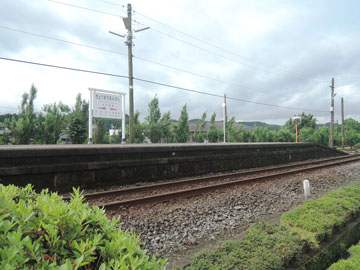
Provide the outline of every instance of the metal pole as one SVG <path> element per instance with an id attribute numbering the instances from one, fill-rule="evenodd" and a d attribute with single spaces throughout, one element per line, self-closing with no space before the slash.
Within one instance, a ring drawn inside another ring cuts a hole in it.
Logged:
<path id="1" fill-rule="evenodd" d="M 344 133 L 344 100 L 345 99 L 341 98 L 341 108 L 342 124 L 342 147 L 344 150 L 344 138 L 345 140 Z"/>
<path id="2" fill-rule="evenodd" d="M 130 2 L 127 6 L 127 17 L 129 25 L 128 30 L 127 42 L 126 43 L 128 47 L 128 62 L 129 84 L 129 139 L 130 143 L 134 143 L 134 108 L 133 87 L 133 64 L 132 45 L 133 47 L 132 38 L 132 8 Z"/>
<path id="3" fill-rule="evenodd" d="M 93 102 L 92 98 L 93 94 L 93 91 L 89 89 L 90 91 L 89 108 L 89 113 L 88 134 L 88 144 L 92 144 L 92 112 Z"/>
<path id="4" fill-rule="evenodd" d="M 298 125 L 296 122 L 296 143 L 298 143 Z"/>
<path id="5" fill-rule="evenodd" d="M 122 143 L 124 144 L 126 142 L 125 133 L 125 124 L 126 120 L 125 109 L 125 95 L 121 95 L 122 103 Z"/>
<path id="6" fill-rule="evenodd" d="M 224 102 L 222 103 L 223 111 L 223 141 L 225 144 L 226 140 L 226 110 L 225 95 L 224 96 Z"/>
<path id="7" fill-rule="evenodd" d="M 330 109 L 331 115 L 330 130 L 329 147 L 332 148 L 333 148 L 334 144 L 334 87 L 334 78 L 332 78 L 332 85 L 330 86 L 331 88 L 331 105 Z"/>

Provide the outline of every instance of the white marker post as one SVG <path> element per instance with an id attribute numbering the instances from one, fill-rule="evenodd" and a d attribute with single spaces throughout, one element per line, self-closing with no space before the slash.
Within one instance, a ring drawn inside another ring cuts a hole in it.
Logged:
<path id="1" fill-rule="evenodd" d="M 307 179 L 303 181 L 304 191 L 305 200 L 309 199 L 310 197 L 310 186 L 309 179 L 308 181 Z"/>
<path id="2" fill-rule="evenodd" d="M 90 93 L 89 112 L 89 133 L 88 131 L 89 137 L 88 144 L 92 144 L 92 117 L 104 118 L 117 119 L 122 119 L 122 143 L 125 143 L 125 120 L 126 122 L 125 113 L 125 93 L 118 92 L 106 90 L 101 89 L 89 88 Z"/>

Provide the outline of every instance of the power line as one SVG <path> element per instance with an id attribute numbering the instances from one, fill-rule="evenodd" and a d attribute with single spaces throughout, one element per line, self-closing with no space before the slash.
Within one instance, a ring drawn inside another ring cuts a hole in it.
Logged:
<path id="1" fill-rule="evenodd" d="M 0 57 L 1 60 L 5 60 L 10 61 L 35 65 L 48 67 L 61 69 L 75 71 L 88 73 L 107 76 L 122 78 L 130 78 L 127 76 L 114 74 L 102 72 L 87 70 L 75 68 L 61 66 L 41 63 L 15 59 L 10 58 Z M 167 84 L 153 81 L 134 77 L 133 79 L 139 81 L 157 85 L 171 88 L 200 94 L 217 97 L 223 98 L 223 95 L 214 94 L 207 92 L 176 86 Z M 315 110 L 311 109 L 299 108 L 283 106 L 272 104 L 259 102 L 248 100 L 232 97 L 226 97 L 229 99 L 249 103 L 266 106 L 288 109 L 304 111 L 322 112 L 326 112 L 328 111 Z"/>
<path id="2" fill-rule="evenodd" d="M 95 0 L 95 1 L 101 2 L 112 5 L 121 7 L 125 7 L 127 6 L 115 3 L 109 1 L 99 0 Z"/>
<path id="3" fill-rule="evenodd" d="M 126 55 L 128 54 L 119 52 L 101 48 L 89 45 L 73 42 L 57 38 L 34 33 L 17 29 L 12 28 L 3 26 L 0 25 L 0 29 L 1 28 L 17 32 L 25 34 L 43 38 L 46 39 L 62 42 L 70 44 L 84 47 L 96 50 L 112 53 L 116 54 L 128 56 Z"/>
<path id="4" fill-rule="evenodd" d="M 193 47 L 208 53 L 219 57 L 235 63 L 246 66 L 250 68 L 256 69 L 260 69 L 257 67 L 253 66 L 246 63 L 241 62 L 226 56 L 220 54 L 207 49 L 201 47 L 173 36 L 171 35 L 151 27 L 150 30 L 152 30 L 162 35 L 172 39 L 177 40 L 177 41 Z"/>
<path id="5" fill-rule="evenodd" d="M 114 16 L 122 18 L 124 17 L 117 14 L 106 12 L 101 11 L 97 10 L 84 7 L 71 4 L 66 3 L 53 0 L 48 0 L 48 1 L 72 7 L 85 10 L 94 12 L 107 15 Z"/>
<path id="6" fill-rule="evenodd" d="M 250 65 L 233 59 L 217 53 L 206 49 L 191 43 L 178 38 L 172 36 L 159 30 L 153 28 L 149 28 L 163 35 L 183 43 L 188 45 L 199 49 L 206 52 L 228 60 L 236 63 L 242 65 L 255 69 L 260 69 L 258 68 Z M 86 8 L 66 3 L 53 0 L 47 0 L 58 4 L 62 4 L 68 6 L 87 10 L 90 11 L 104 14 L 124 18 L 121 16 L 116 14 L 104 12 L 93 9 Z M 136 22 L 140 24 L 142 23 L 138 22 Z"/>
<path id="7" fill-rule="evenodd" d="M 241 62 L 231 58 L 212 51 L 201 47 L 176 37 L 174 37 L 169 34 L 163 32 L 152 27 L 150 29 L 162 35 L 167 36 L 167 37 L 178 41 L 208 53 L 219 57 L 238 64 L 254 69 L 263 70 L 261 71 L 265 71 L 267 70 L 245 63 Z M 53 0 L 47 0 L 56 3 L 65 5 L 90 11 L 104 14 L 118 17 L 123 18 L 125 17 L 116 14 L 104 12 L 93 9 L 83 7 L 70 4 Z M 119 6 L 123 6 L 122 5 L 118 5 L 114 3 L 108 2 L 109 1 L 95 0 L 102 2 Z M 271 71 L 273 72 L 274 67 L 271 67 L 264 64 L 261 65 L 266 66 L 267 66 L 267 69 L 272 69 Z M 302 79 L 301 77 L 295 76 L 285 71 L 287 73 L 291 75 L 292 77 Z M 144 24 L 134 20 L 134 22 L 144 25 Z M 222 47 L 216 47 L 221 49 L 225 51 Z M 243 57 L 241 57 L 245 59 L 247 58 Z M 257 62 L 251 61 L 252 62 L 256 63 Z M 211 46 L 213 45 L 207 44 Z M 178 30 L 181 32 L 183 31 Z"/>
<path id="8" fill-rule="evenodd" d="M 34 33 L 17 29 L 12 28 L 3 26 L 0 25 L 0 28 L 21 33 L 38 37 L 42 38 L 70 44 L 87 48 L 106 52 L 116 54 L 127 56 L 127 54 L 116 51 L 101 48 L 93 46 L 80 43 L 73 42 L 57 38 Z M 151 60 L 136 56 L 132 56 L 136 59 L 146 62 L 161 66 L 166 68 L 171 69 L 189 74 L 191 75 L 200 77 L 211 80 L 230 85 L 241 87 L 251 90 L 259 91 L 263 91 L 265 90 L 261 90 L 252 88 L 238 84 L 233 83 L 229 82 L 219 79 L 214 78 L 201 74 L 189 71 L 179 68 L 156 62 Z"/>
<path id="9" fill-rule="evenodd" d="M 235 56 L 236 56 L 253 63 L 258 64 L 265 66 L 269 68 L 274 68 L 274 67 L 261 63 L 255 61 L 251 59 L 235 53 L 229 50 L 222 48 L 222 47 L 211 44 L 201 39 L 178 29 L 172 26 L 170 26 L 157 20 L 152 18 L 137 11 L 134 11 L 134 13 L 136 13 L 143 17 L 168 28 L 182 34 L 183 35 L 189 37 L 206 45 L 212 47 L 229 53 Z M 96 1 L 100 1 L 102 0 L 98 0 Z"/>
<path id="10" fill-rule="evenodd" d="M 35 65 L 48 67 L 61 69 L 75 71 L 89 73 L 93 74 L 109 76 L 114 77 L 124 78 L 128 78 L 128 76 L 119 75 L 101 72 L 87 70 L 75 68 L 61 66 L 48 64 L 41 63 L 28 61 L 15 59 L 0 57 L 1 60 L 4 60 L 16 62 L 30 64 Z"/>

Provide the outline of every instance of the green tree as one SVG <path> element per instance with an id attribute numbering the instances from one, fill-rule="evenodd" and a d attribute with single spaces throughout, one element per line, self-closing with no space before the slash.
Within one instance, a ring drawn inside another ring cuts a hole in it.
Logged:
<path id="1" fill-rule="evenodd" d="M 88 110 L 89 106 L 88 102 L 85 101 L 87 100 L 82 100 L 80 92 L 76 98 L 76 102 L 74 107 L 72 111 L 69 115 L 68 122 L 69 120 L 68 133 L 71 139 L 72 143 L 76 144 L 80 144 L 85 143 L 88 133 Z"/>
<path id="2" fill-rule="evenodd" d="M 13 144 L 28 144 L 35 139 L 37 126 L 37 117 L 34 111 L 34 101 L 36 97 L 38 89 L 33 85 L 32 85 L 29 93 L 23 93 L 22 100 L 19 115 L 17 121 L 14 117 L 8 126 L 11 131 L 13 135 L 14 139 Z"/>
<path id="3" fill-rule="evenodd" d="M 258 127 L 260 128 L 255 128 L 252 134 L 253 136 L 253 141 L 256 142 L 275 142 L 276 140 L 276 131 L 268 130 L 267 128 L 263 127 Z"/>
<path id="4" fill-rule="evenodd" d="M 239 140 L 239 136 L 238 132 L 239 130 L 235 127 L 236 122 L 234 117 L 232 117 L 228 122 L 227 120 L 226 127 L 226 141 L 229 142 L 238 142 Z"/>
<path id="5" fill-rule="evenodd" d="M 251 132 L 246 130 L 243 126 L 240 126 L 236 132 L 236 142 L 250 142 L 251 140 Z"/>
<path id="6" fill-rule="evenodd" d="M 358 132 L 354 129 L 348 126 L 346 126 L 344 131 L 345 135 L 344 133 L 345 140 L 345 144 L 350 146 L 351 148 L 352 149 L 354 145 L 360 142 L 360 136 Z"/>
<path id="7" fill-rule="evenodd" d="M 135 143 L 143 143 L 145 139 L 145 125 L 141 124 L 139 118 L 140 112 L 138 111 L 137 110 L 134 116 L 134 137 Z"/>
<path id="8" fill-rule="evenodd" d="M 199 143 L 203 143 L 204 142 L 206 138 L 206 134 L 204 131 L 206 124 L 206 120 L 207 114 L 205 111 L 202 115 L 202 118 L 196 122 L 196 126 L 194 134 L 194 141 Z"/>
<path id="9" fill-rule="evenodd" d="M 216 127 L 215 125 L 216 113 L 214 112 L 211 117 L 210 122 L 210 126 L 207 133 L 207 137 L 209 142 L 213 143 L 218 142 L 219 137 L 220 133 Z"/>
<path id="10" fill-rule="evenodd" d="M 330 131 L 329 127 L 325 126 L 322 126 L 322 127 L 315 131 L 313 135 L 313 142 L 325 145 L 328 145 L 329 143 L 329 137 Z"/>
<path id="11" fill-rule="evenodd" d="M 84 125 L 85 123 L 83 119 L 78 117 L 75 117 L 71 120 L 68 132 L 69 135 L 73 144 L 83 144 L 85 141 L 87 137 L 87 130 Z"/>
<path id="12" fill-rule="evenodd" d="M 46 144 L 56 144 L 58 141 L 61 133 L 66 126 L 66 117 L 70 110 L 68 106 L 63 104 L 60 102 L 59 104 L 55 103 L 46 105 L 44 105 L 42 110 L 45 112 L 45 116 L 39 114 L 39 123 L 38 134 L 37 138 L 39 142 Z"/>
<path id="13" fill-rule="evenodd" d="M 151 141 L 153 143 L 158 143 L 161 141 L 162 135 L 162 127 L 160 122 L 161 116 L 161 114 L 159 106 L 159 101 L 157 96 L 155 94 L 155 97 L 149 102 L 148 107 L 149 114 L 145 119 L 147 123 L 146 132 L 148 137 Z"/>
<path id="14" fill-rule="evenodd" d="M 161 130 L 162 136 L 161 134 L 162 141 L 166 143 L 170 142 L 174 142 L 175 138 L 174 139 L 175 135 L 173 133 L 173 126 L 171 120 L 171 114 L 169 110 L 167 113 L 163 114 L 163 115 L 160 121 Z"/>
<path id="15" fill-rule="evenodd" d="M 302 122 L 298 123 L 298 131 L 299 131 L 304 127 L 308 127 L 314 129 L 316 128 L 316 118 L 311 114 L 305 114 L 304 112 L 298 117 L 301 117 L 301 121 Z M 285 124 L 283 127 L 283 128 L 295 133 L 296 128 L 295 125 L 299 120 L 293 120 L 291 117 Z"/>
<path id="16" fill-rule="evenodd" d="M 315 129 L 314 129 L 310 127 L 302 127 L 304 128 L 300 129 L 299 136 L 299 141 L 302 142 L 314 142 L 314 135 Z"/>
<path id="17" fill-rule="evenodd" d="M 359 122 L 352 118 L 349 118 L 344 121 L 344 124 L 346 127 L 354 129 L 357 133 L 360 133 L 360 122 Z"/>
<path id="18" fill-rule="evenodd" d="M 282 129 L 278 131 L 276 135 L 276 141 L 279 142 L 294 142 L 295 140 L 295 134 L 290 132 L 291 131 L 284 129 Z"/>
<path id="19" fill-rule="evenodd" d="M 3 127 L 3 133 L 1 137 L 0 135 L 0 144 L 2 145 L 6 145 L 10 143 L 10 136 L 9 132 L 6 127 L 6 122 L 11 122 L 9 121 L 11 120 L 7 119 L 3 122 L 5 122 L 5 125 L 1 125 L 2 129 Z"/>
<path id="20" fill-rule="evenodd" d="M 188 124 L 188 120 L 187 105 L 185 104 L 182 109 L 180 117 L 176 127 L 175 132 L 176 141 L 180 143 L 185 143 L 189 141 L 189 137 L 190 133 Z"/>

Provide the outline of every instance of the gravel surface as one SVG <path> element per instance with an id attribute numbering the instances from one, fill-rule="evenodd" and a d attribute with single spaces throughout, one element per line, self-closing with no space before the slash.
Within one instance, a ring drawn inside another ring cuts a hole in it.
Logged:
<path id="1" fill-rule="evenodd" d="M 241 237 L 241 233 L 252 223 L 262 219 L 275 221 L 285 212 L 302 203 L 303 199 L 303 179 L 309 179 L 311 187 L 311 197 L 316 198 L 327 192 L 347 184 L 354 179 L 360 179 L 360 162 L 347 165 L 289 176 L 271 180 L 261 183 L 244 185 L 237 187 L 187 199 L 183 199 L 170 202 L 136 207 L 125 208 L 108 214 L 115 216 L 119 215 L 124 229 L 136 232 L 144 243 L 144 247 L 149 253 L 161 257 L 169 257 L 169 270 L 175 265 L 184 265 L 189 261 L 189 257 L 203 248 L 213 248 L 222 241 Z"/>

